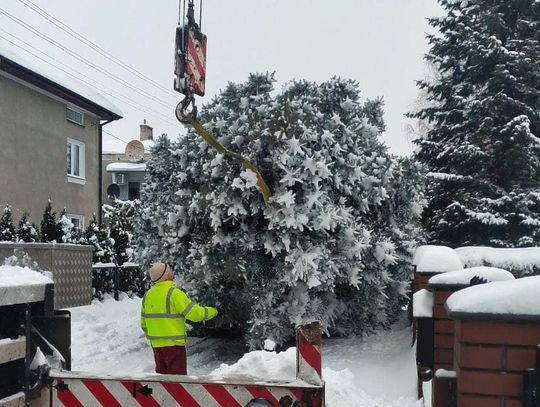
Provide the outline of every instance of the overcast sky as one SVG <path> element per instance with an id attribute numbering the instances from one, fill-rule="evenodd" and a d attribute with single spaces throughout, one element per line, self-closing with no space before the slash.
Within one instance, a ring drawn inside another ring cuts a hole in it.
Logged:
<path id="1" fill-rule="evenodd" d="M 428 49 L 424 34 L 431 31 L 425 19 L 442 13 L 435 0 L 333 0 L 204 0 L 202 30 L 208 37 L 207 62 L 207 96 L 198 99 L 199 106 L 224 88 L 229 81 L 243 82 L 250 72 L 276 71 L 277 87 L 296 77 L 321 82 L 335 75 L 357 80 L 364 96 L 370 98 L 381 96 L 385 99 L 386 132 L 383 137 L 393 153 L 410 155 L 412 147 L 404 127 L 407 120 L 403 115 L 411 108 L 417 94 L 414 81 L 424 75 L 423 55 Z M 108 93 L 104 95 L 124 112 L 124 119 L 106 126 L 105 130 L 117 138 L 105 134 L 104 150 L 123 150 L 126 142 L 139 137 L 139 125 L 145 118 L 156 134 L 166 133 L 175 138 L 184 131 L 174 116 L 174 107 L 182 95 L 172 93 L 174 45 L 174 34 L 178 16 L 178 0 L 0 0 L 0 45 L 15 51 L 26 59 L 35 59 L 21 49 L 5 41 L 4 37 L 54 64 L 62 63 L 86 76 L 82 78 Z M 108 60 L 27 6 L 38 7 L 72 29 L 141 74 L 135 74 Z M 97 71 L 24 27 L 24 23 L 108 72 L 109 76 Z M 110 77 L 122 78 L 129 86 Z M 29 46 L 45 52 L 47 56 L 38 53 Z M 12 20 L 1 12 L 12 14 Z"/>

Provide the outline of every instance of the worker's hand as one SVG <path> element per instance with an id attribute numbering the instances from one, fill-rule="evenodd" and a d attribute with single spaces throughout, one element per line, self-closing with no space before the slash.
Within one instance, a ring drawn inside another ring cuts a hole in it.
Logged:
<path id="1" fill-rule="evenodd" d="M 217 316 L 218 314 L 218 310 L 216 308 L 212 307 L 206 307 L 208 310 L 208 315 L 207 320 L 209 320 Z"/>

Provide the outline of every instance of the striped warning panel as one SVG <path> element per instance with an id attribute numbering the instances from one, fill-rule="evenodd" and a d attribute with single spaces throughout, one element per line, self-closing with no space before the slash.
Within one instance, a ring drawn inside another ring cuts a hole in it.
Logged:
<path id="1" fill-rule="evenodd" d="M 69 379 L 56 379 L 52 385 L 53 406 L 78 407 L 104 406 L 109 407 L 129 407 L 133 406 L 152 407 L 168 406 L 195 407 L 244 407 L 251 401 L 255 399 L 263 399 L 269 401 L 273 407 L 280 407 L 284 405 L 292 405 L 297 401 L 323 397 L 321 389 L 316 388 L 276 387 L 265 385 L 239 385 L 212 383 L 144 382 L 132 381 L 71 378 Z M 308 405 L 323 405 L 317 403 Z"/>
<path id="2" fill-rule="evenodd" d="M 189 78 L 191 89 L 194 93 L 203 96 L 205 92 L 206 66 L 206 45 L 207 39 L 205 35 L 192 28 L 190 28 L 188 32 L 187 47 L 187 61 L 186 72 Z"/>
<path id="3" fill-rule="evenodd" d="M 312 384 L 317 385 L 322 384 L 322 369 L 321 346 L 321 342 L 320 325 L 317 323 L 303 325 L 297 332 L 297 378 Z"/>

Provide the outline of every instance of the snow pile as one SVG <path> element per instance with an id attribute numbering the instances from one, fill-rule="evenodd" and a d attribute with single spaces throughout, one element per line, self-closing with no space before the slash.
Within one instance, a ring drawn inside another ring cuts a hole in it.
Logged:
<path id="1" fill-rule="evenodd" d="M 476 285 L 459 291 L 451 295 L 446 303 L 449 312 L 456 313 L 475 313 L 509 315 L 515 315 L 535 317 L 540 317 L 540 276 L 532 276 L 509 281 L 495 282 L 487 284 Z"/>
<path id="2" fill-rule="evenodd" d="M 413 316 L 416 318 L 424 317 L 431 318 L 433 315 L 433 306 L 434 302 L 433 293 L 425 289 L 423 289 L 418 291 L 413 294 Z"/>
<path id="3" fill-rule="evenodd" d="M 333 407 L 423 407 L 423 402 L 414 398 L 416 373 L 414 366 L 414 348 L 410 346 L 410 332 L 408 327 L 374 335 L 366 340 L 355 338 L 328 340 L 323 341 L 323 376 L 326 392 L 326 406 Z M 248 376 L 266 380 L 295 380 L 296 349 L 292 347 L 281 353 L 262 351 L 253 351 L 246 354 L 236 363 L 232 365 L 223 364 L 210 374 L 216 378 Z M 386 379 L 381 382 L 381 376 Z"/>
<path id="4" fill-rule="evenodd" d="M 273 380 L 277 379 L 282 380 L 295 380 L 296 348 L 292 347 L 281 353 L 262 351 L 253 351 L 246 354 L 236 363 L 232 365 L 223 364 L 211 373 L 211 376 L 215 376 L 220 378 L 227 377 L 249 376 L 260 379 Z"/>
<path id="5" fill-rule="evenodd" d="M 467 246 L 455 249 L 455 251 L 465 267 L 480 266 L 485 265 L 502 268 L 510 271 L 519 276 L 526 274 L 530 274 L 540 269 L 540 247 L 514 248 L 500 248 Z"/>
<path id="6" fill-rule="evenodd" d="M 52 279 L 40 272 L 31 269 L 27 267 L 14 266 L 8 265 L 2 265 L 0 268 L 0 287 L 22 286 L 33 285 L 43 285 L 53 283 Z"/>
<path id="7" fill-rule="evenodd" d="M 464 269 L 460 259 L 454 250 L 447 246 L 427 245 L 417 247 L 413 260 L 413 264 L 416 265 L 418 272 L 431 273 L 438 273 Z"/>
<path id="8" fill-rule="evenodd" d="M 102 302 L 93 301 L 91 306 L 79 307 L 71 309 L 72 319 L 72 369 L 100 373 L 133 373 L 152 372 L 154 368 L 152 354 L 146 339 L 139 325 L 140 315 L 141 299 L 123 296 L 121 301 L 117 302 L 110 298 Z"/>
<path id="9" fill-rule="evenodd" d="M 514 280 L 515 278 L 509 271 L 493 267 L 479 266 L 481 267 L 476 267 L 466 268 L 462 270 L 444 273 L 434 276 L 429 279 L 429 285 L 469 285 L 472 278 L 477 277 L 487 280 L 487 282 Z"/>

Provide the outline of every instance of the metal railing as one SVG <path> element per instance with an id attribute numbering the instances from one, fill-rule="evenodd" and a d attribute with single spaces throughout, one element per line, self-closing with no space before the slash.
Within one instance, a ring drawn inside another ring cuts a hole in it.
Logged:
<path id="1" fill-rule="evenodd" d="M 142 297 L 144 293 L 149 287 L 149 283 L 145 278 L 145 274 L 141 269 L 138 264 L 132 263 L 128 263 L 118 266 L 113 263 L 108 263 L 102 264 L 98 263 L 92 265 L 92 280 L 93 298 L 102 300 L 105 294 L 110 294 L 114 296 L 115 300 L 119 300 L 119 293 L 124 292 Z"/>

